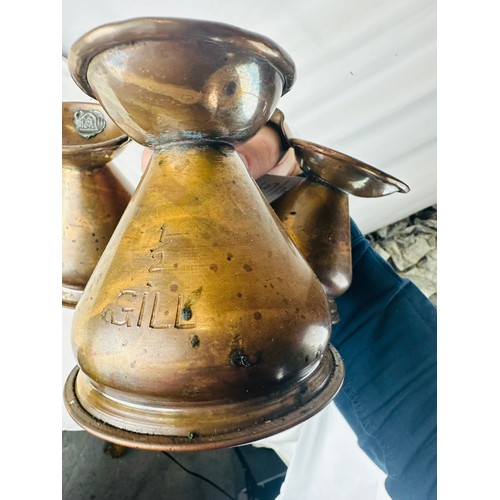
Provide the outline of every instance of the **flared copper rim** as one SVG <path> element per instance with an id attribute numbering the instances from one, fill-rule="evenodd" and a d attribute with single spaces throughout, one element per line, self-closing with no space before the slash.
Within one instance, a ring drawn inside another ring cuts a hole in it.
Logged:
<path id="1" fill-rule="evenodd" d="M 332 187 L 343 190 L 352 195 L 370 197 L 359 190 L 354 189 L 346 186 L 352 175 L 353 180 L 358 179 L 360 174 L 366 176 L 376 182 L 392 188 L 383 194 L 390 194 L 394 192 L 407 193 L 410 191 L 409 186 L 400 180 L 378 169 L 350 156 L 332 149 L 304 140 L 294 138 L 290 140 L 291 144 L 296 150 L 298 155 L 302 161 L 302 168 L 304 172 L 311 175 L 322 182 Z M 344 173 L 347 178 L 347 182 L 335 178 L 335 174 L 334 176 L 326 178 L 323 172 L 318 171 L 306 163 L 306 157 L 308 154 L 318 157 L 327 164 L 331 160 L 340 161 L 344 163 L 345 170 Z"/>
<path id="2" fill-rule="evenodd" d="M 77 396 L 75 385 L 78 374 L 80 370 L 78 366 L 73 369 L 66 381 L 64 392 L 65 405 L 72 418 L 85 430 L 101 439 L 128 447 L 161 451 L 193 451 L 232 447 L 247 444 L 270 436 L 286 430 L 299 424 L 316 414 L 329 404 L 339 391 L 344 379 L 344 365 L 341 356 L 330 344 L 320 362 L 321 368 L 329 373 L 327 380 L 312 394 L 310 398 L 297 404 L 296 397 L 284 398 L 284 402 L 279 411 L 279 415 L 269 414 L 265 422 L 258 422 L 252 421 L 252 414 L 248 415 L 245 425 L 225 433 L 218 433 L 213 435 L 193 436 L 175 436 L 143 434 L 115 427 L 96 418 L 83 407 Z M 298 383 L 294 390 L 294 394 L 307 394 L 307 379 Z M 266 402 L 261 401 L 258 409 L 262 411 Z"/>
<path id="3" fill-rule="evenodd" d="M 62 156 L 68 155 L 81 154 L 87 152 L 105 152 L 111 150 L 115 150 L 131 142 L 131 138 L 126 135 L 118 138 L 102 142 L 102 143 L 87 144 L 77 145 L 67 145 L 62 147 Z"/>
<path id="4" fill-rule="evenodd" d="M 71 48 L 68 58 L 70 72 L 78 86 L 88 95 L 95 98 L 93 91 L 87 79 L 87 69 L 92 59 L 100 53 L 110 48 L 148 40 L 156 41 L 176 39 L 201 39 L 213 43 L 223 44 L 252 52 L 269 62 L 281 75 L 284 81 L 282 95 L 286 94 L 293 85 L 295 77 L 295 66 L 290 56 L 279 46 L 267 37 L 223 23 L 196 20 L 192 19 L 145 17 L 118 22 L 103 25 L 87 33 L 78 39 Z"/>
<path id="5" fill-rule="evenodd" d="M 74 309 L 82 295 L 85 288 L 74 288 L 69 286 L 65 286 L 63 282 L 62 289 L 62 306 L 68 308 Z"/>
<path id="6" fill-rule="evenodd" d="M 123 132 L 110 139 L 103 141 L 91 143 L 73 144 L 62 144 L 62 156 L 69 155 L 79 154 L 92 151 L 96 152 L 114 150 L 119 148 L 132 141 L 131 139 L 126 133 L 122 131 Z M 101 105 L 97 103 L 78 101 L 63 101 L 62 105 L 80 106 L 83 108 L 89 108 L 105 112 Z M 113 126 L 119 129 L 119 128 L 113 121 Z M 107 119 L 111 122 L 110 118 Z"/>

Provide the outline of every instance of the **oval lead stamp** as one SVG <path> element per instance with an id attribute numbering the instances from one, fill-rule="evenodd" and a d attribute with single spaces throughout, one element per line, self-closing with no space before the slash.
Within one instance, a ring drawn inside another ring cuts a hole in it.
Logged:
<path id="1" fill-rule="evenodd" d="M 97 135 L 105 129 L 106 125 L 106 121 L 103 114 L 97 110 L 87 110 L 81 109 L 74 112 L 73 120 L 76 130 L 80 136 L 88 139 Z"/>

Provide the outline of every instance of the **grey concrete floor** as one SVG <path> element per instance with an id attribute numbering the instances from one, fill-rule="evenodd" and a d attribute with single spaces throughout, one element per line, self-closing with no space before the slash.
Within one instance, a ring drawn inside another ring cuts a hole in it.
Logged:
<path id="1" fill-rule="evenodd" d="M 63 466 L 62 500 L 69 500 L 220 500 L 229 498 L 211 485 L 197 477 L 189 474 L 167 456 L 160 452 L 127 449 L 126 453 L 120 458 L 113 458 L 107 450 L 107 443 L 83 431 L 63 432 L 62 462 Z M 206 477 L 227 492 L 230 497 L 240 500 L 246 500 L 244 469 L 234 449 L 223 449 L 211 451 L 171 454 L 178 462 L 191 471 Z M 259 487 L 259 500 L 272 500 L 277 495 L 287 467 L 272 450 L 249 446 L 239 447 L 257 483 L 265 481 L 265 487 Z M 278 476 L 274 482 L 268 480 Z"/>

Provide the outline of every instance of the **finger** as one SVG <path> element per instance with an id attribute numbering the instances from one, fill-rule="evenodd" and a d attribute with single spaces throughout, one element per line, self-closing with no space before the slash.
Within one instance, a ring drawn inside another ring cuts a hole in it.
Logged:
<path id="1" fill-rule="evenodd" d="M 295 154 L 295 151 L 291 146 L 286 153 L 276 166 L 267 173 L 271 175 L 284 176 L 293 176 L 299 174 L 301 170 Z"/>
<path id="2" fill-rule="evenodd" d="M 148 164 L 153 153 L 153 150 L 151 149 L 146 148 L 143 150 L 142 159 L 142 172 L 144 172 Z"/>
<path id="3" fill-rule="evenodd" d="M 267 173 L 276 166 L 280 158 L 281 154 L 279 137 L 276 131 L 269 127 L 265 126 L 251 139 L 247 142 L 235 148 L 252 177 L 256 179 Z"/>

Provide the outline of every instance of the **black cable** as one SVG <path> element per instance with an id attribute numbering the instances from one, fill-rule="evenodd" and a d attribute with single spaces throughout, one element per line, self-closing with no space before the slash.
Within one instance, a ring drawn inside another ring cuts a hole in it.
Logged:
<path id="1" fill-rule="evenodd" d="M 182 469 L 189 474 L 202 480 L 206 482 L 218 490 L 227 497 L 232 500 L 236 500 L 236 498 L 235 498 L 230 495 L 224 490 L 216 484 L 207 478 L 186 468 L 171 455 L 167 452 L 163 451 L 161 452 L 166 455 L 168 457 Z"/>
<path id="2" fill-rule="evenodd" d="M 256 500 L 257 496 L 258 486 L 256 481 L 246 460 L 241 450 L 237 447 L 235 447 L 234 450 L 242 466 L 244 473 L 247 494 L 248 500 Z"/>

